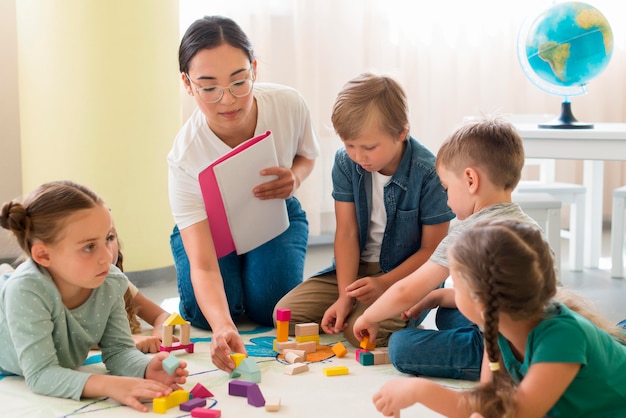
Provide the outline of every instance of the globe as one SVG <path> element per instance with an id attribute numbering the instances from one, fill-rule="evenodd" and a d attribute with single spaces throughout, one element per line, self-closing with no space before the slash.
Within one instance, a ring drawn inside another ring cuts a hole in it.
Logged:
<path id="1" fill-rule="evenodd" d="M 586 94 L 586 86 L 589 81 L 596 77 L 607 67 L 613 52 L 613 34 L 608 21 L 600 11 L 591 5 L 581 2 L 564 2 L 553 5 L 527 20 L 519 33 L 517 49 L 519 61 L 526 77 L 534 84 L 545 92 L 563 97 L 560 116 L 554 121 L 539 125 L 542 128 L 555 128 L 576 129 L 593 128 L 593 124 L 578 122 L 571 111 L 570 97 Z"/>

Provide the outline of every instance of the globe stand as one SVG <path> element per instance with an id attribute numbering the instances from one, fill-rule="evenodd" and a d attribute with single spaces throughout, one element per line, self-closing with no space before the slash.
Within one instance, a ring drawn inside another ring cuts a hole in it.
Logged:
<path id="1" fill-rule="evenodd" d="M 547 123 L 543 123 L 538 125 L 539 128 L 552 129 L 593 129 L 594 125 L 589 123 L 585 123 L 579 122 L 574 116 L 571 109 L 571 103 L 567 100 L 563 100 L 561 107 L 561 114 L 557 118 L 552 121 Z"/>

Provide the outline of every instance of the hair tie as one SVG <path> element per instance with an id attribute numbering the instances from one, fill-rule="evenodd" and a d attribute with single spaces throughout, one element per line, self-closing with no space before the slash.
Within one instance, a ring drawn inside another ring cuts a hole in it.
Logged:
<path id="1" fill-rule="evenodd" d="M 491 371 L 494 372 L 500 370 L 500 363 L 498 362 L 490 362 L 489 365 Z"/>

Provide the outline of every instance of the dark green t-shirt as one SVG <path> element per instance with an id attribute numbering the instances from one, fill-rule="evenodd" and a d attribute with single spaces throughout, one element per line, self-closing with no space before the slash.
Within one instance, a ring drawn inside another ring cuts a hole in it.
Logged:
<path id="1" fill-rule="evenodd" d="M 580 370 L 563 395 L 549 412 L 548 417 L 570 418 L 579 417 L 626 417 L 626 346 L 617 341 L 606 332 L 598 328 L 584 317 L 574 312 L 561 303 L 556 303 L 548 311 L 546 317 L 530 333 L 527 340 L 525 357 L 523 362 L 518 361 L 513 354 L 508 342 L 501 334 L 499 338 L 499 344 L 506 369 L 516 382 L 520 382 L 532 364 L 545 362 L 566 363 L 577 363 L 581 365 Z"/>

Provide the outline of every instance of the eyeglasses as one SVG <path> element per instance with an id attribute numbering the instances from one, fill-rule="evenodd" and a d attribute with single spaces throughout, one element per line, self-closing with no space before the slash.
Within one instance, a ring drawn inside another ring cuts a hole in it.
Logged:
<path id="1" fill-rule="evenodd" d="M 252 90 L 254 79 L 252 78 L 246 78 L 232 82 L 226 87 L 216 85 L 214 86 L 201 87 L 191 80 L 190 76 L 186 72 L 185 75 L 190 83 L 197 87 L 193 89 L 202 101 L 208 104 L 217 103 L 223 98 L 225 88 L 228 88 L 231 94 L 237 98 L 247 96 Z M 245 71 L 250 71 L 250 68 Z"/>

